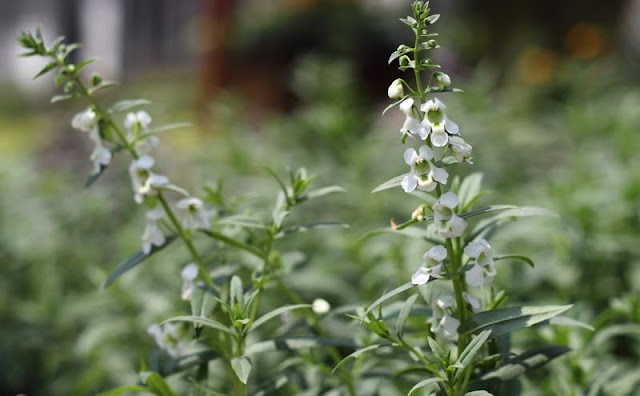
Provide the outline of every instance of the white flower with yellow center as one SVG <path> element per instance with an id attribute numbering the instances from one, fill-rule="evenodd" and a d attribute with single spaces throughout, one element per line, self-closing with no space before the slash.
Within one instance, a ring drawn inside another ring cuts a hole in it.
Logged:
<path id="1" fill-rule="evenodd" d="M 156 188 L 168 185 L 169 184 L 169 180 L 166 176 L 157 174 L 151 171 L 155 161 L 152 157 L 145 155 L 131 162 L 129 169 L 134 194 L 134 198 L 137 203 L 142 203 L 146 195 L 154 195 L 156 192 Z"/>
<path id="2" fill-rule="evenodd" d="M 442 184 L 446 184 L 448 179 L 448 173 L 444 169 L 436 167 L 432 161 L 434 157 L 433 152 L 428 146 L 424 145 L 419 148 L 419 154 L 412 147 L 404 151 L 404 159 L 407 164 L 411 166 L 411 170 L 409 174 L 403 177 L 401 181 L 401 186 L 405 192 L 411 192 L 416 189 L 428 192 L 433 191 L 436 187 L 438 183 Z"/>
<path id="3" fill-rule="evenodd" d="M 426 131 L 427 136 L 430 132 L 431 136 L 430 139 L 434 147 L 442 147 L 446 146 L 449 140 L 448 134 L 457 135 L 459 134 L 459 126 L 448 118 L 445 112 L 446 107 L 444 103 L 435 97 L 423 104 L 420 108 L 425 114 L 422 124 Z"/>
<path id="4" fill-rule="evenodd" d="M 428 131 L 420 120 L 421 116 L 416 106 L 414 106 L 415 101 L 411 97 L 401 102 L 399 106 L 400 110 L 404 113 L 406 117 L 403 125 L 400 131 L 403 135 L 407 135 L 414 138 L 418 137 L 422 140 L 426 139 L 428 135 Z"/>
<path id="5" fill-rule="evenodd" d="M 177 202 L 176 207 L 183 212 L 182 221 L 183 227 L 186 229 L 197 229 L 202 228 L 207 229 L 211 227 L 209 220 L 209 216 L 208 212 L 204 206 L 204 204 L 200 199 L 193 197 L 188 197 Z"/>
<path id="6" fill-rule="evenodd" d="M 448 238 L 460 237 L 464 232 L 468 223 L 457 215 L 454 210 L 457 206 L 459 201 L 457 196 L 452 192 L 447 192 L 440 197 L 432 207 L 434 214 L 434 219 L 436 227 L 436 231 L 443 237 Z"/>
<path id="7" fill-rule="evenodd" d="M 450 309 L 454 303 L 454 297 L 450 295 L 443 295 L 436 298 L 432 301 L 431 331 L 435 334 L 454 340 L 458 339 L 458 335 L 457 331 L 460 324 L 459 320 L 449 314 Z"/>
<path id="8" fill-rule="evenodd" d="M 436 278 L 442 278 L 441 274 L 443 265 L 443 261 L 447 256 L 447 251 L 445 247 L 441 245 L 437 245 L 428 250 L 423 256 L 424 261 L 418 270 L 412 275 L 411 280 L 412 284 L 417 285 L 421 285 L 427 283 L 431 277 Z"/>
<path id="9" fill-rule="evenodd" d="M 486 286 L 492 282 L 495 277 L 497 272 L 493 258 L 490 244 L 486 240 L 482 239 L 480 241 L 469 243 L 464 249 L 464 254 L 471 258 L 472 268 L 466 272 L 465 277 L 467 284 L 474 287 Z"/>
<path id="10" fill-rule="evenodd" d="M 181 276 L 183 281 L 181 292 L 181 298 L 188 301 L 195 287 L 195 279 L 197 278 L 199 270 L 198 266 L 194 263 L 191 263 L 185 266 L 181 272 Z"/>
<path id="11" fill-rule="evenodd" d="M 142 249 L 145 254 L 149 254 L 153 246 L 162 246 L 166 240 L 164 235 L 158 225 L 158 221 L 164 217 L 164 209 L 160 206 L 147 211 L 146 216 L 147 223 L 142 236 Z"/>

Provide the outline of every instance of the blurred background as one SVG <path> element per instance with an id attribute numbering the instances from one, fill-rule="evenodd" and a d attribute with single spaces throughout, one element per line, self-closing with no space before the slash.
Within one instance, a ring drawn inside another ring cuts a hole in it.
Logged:
<path id="1" fill-rule="evenodd" d="M 75 60 L 96 56 L 101 60 L 88 68 L 122 85 L 101 95 L 105 104 L 121 98 L 148 98 L 154 123 L 189 121 L 195 126 L 163 135 L 160 155 L 164 173 L 196 192 L 222 178 L 229 197 L 250 210 L 269 209 L 278 189 L 256 164 L 265 164 L 283 173 L 290 167 L 305 166 L 316 178 L 316 186 L 340 184 L 349 190 L 314 208 L 314 218 L 350 222 L 351 230 L 302 236 L 289 248 L 299 250 L 302 272 L 318 282 L 298 283 L 307 298 L 322 296 L 334 305 L 370 303 L 384 289 L 407 281 L 425 247 L 390 235 L 365 241 L 359 237 L 371 228 L 387 226 L 391 218 L 404 219 L 420 203 L 396 190 L 370 195 L 372 188 L 405 170 L 398 130 L 404 117 L 397 109 L 380 116 L 387 103 L 386 86 L 401 73 L 386 61 L 398 44 L 411 42 L 412 34 L 396 18 L 408 15 L 409 0 L 27 0 L 0 2 L 0 260 L 0 395 L 85 395 L 135 381 L 135 370 L 154 345 L 144 328 L 179 305 L 180 270 L 185 258 L 179 253 L 165 255 L 128 274 L 107 291 L 98 287 L 119 261 L 138 248 L 144 219 L 131 197 L 124 158 L 119 158 L 92 189 L 83 189 L 84 178 L 90 173 L 89 144 L 70 128 L 70 117 L 86 105 L 80 101 L 48 104 L 55 87 L 50 77 L 31 80 L 46 62 L 33 58 L 20 58 L 16 39 L 21 31 L 41 27 L 47 43 L 60 34 L 83 45 Z M 578 395 L 590 388 L 605 368 L 617 366 L 600 392 L 612 395 L 640 395 L 640 0 L 508 1 L 434 0 L 431 9 L 444 15 L 433 29 L 442 35 L 432 57 L 465 93 L 443 98 L 466 140 L 474 146 L 475 165 L 457 168 L 462 175 L 476 170 L 485 173 L 486 203 L 544 206 L 561 214 L 561 221 L 526 221 L 495 237 L 496 252 L 521 252 L 535 258 L 535 271 L 514 266 L 501 269 L 498 282 L 512 293 L 511 303 L 576 303 L 572 316 L 593 324 L 598 331 L 547 329 L 535 333 L 535 338 L 569 345 L 579 350 L 557 363 L 556 373 L 544 381 L 544 395 Z"/>

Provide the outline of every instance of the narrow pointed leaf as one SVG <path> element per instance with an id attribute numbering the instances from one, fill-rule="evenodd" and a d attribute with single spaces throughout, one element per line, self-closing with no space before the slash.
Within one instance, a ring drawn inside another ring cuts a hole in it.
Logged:
<path id="1" fill-rule="evenodd" d="M 389 189 L 399 187 L 401 184 L 401 180 L 408 174 L 404 174 L 392 178 L 381 184 L 371 191 L 374 193 L 382 191 Z"/>
<path id="2" fill-rule="evenodd" d="M 124 386 L 120 387 L 107 391 L 97 394 L 97 396 L 118 396 L 128 392 L 146 392 L 149 390 L 145 387 L 140 385 L 127 385 L 129 386 Z"/>
<path id="3" fill-rule="evenodd" d="M 466 393 L 465 396 L 493 396 L 493 394 L 488 392 L 484 390 L 477 390 L 479 391 L 474 391 Z"/>
<path id="4" fill-rule="evenodd" d="M 514 379 L 523 374 L 543 366 L 552 360 L 570 351 L 570 348 L 559 346 L 549 346 L 542 348 L 528 351 L 521 354 L 508 360 L 498 368 L 482 375 L 481 380 L 491 382 L 491 380 L 497 380 L 498 383 Z M 470 386 L 472 389 L 477 387 Z"/>
<path id="5" fill-rule="evenodd" d="M 147 384 L 147 391 L 151 392 L 158 396 L 177 396 L 165 381 L 158 373 L 152 372 L 143 372 L 139 374 L 143 383 Z"/>
<path id="6" fill-rule="evenodd" d="M 249 355 L 254 354 L 278 350 L 283 351 L 287 351 L 320 347 L 333 346 L 338 346 L 354 348 L 357 347 L 352 341 L 338 339 L 311 337 L 304 336 L 302 337 L 287 337 L 274 339 L 255 343 L 248 346 L 245 351 L 245 354 Z"/>
<path id="7" fill-rule="evenodd" d="M 275 235 L 274 238 L 278 239 L 290 234 L 297 232 L 304 232 L 312 229 L 337 227 L 342 228 L 349 228 L 349 225 L 344 223 L 338 222 L 316 222 L 302 225 L 289 227 L 284 229 Z"/>
<path id="8" fill-rule="evenodd" d="M 483 173 L 473 173 L 463 179 L 458 191 L 459 203 L 460 201 L 459 208 L 468 208 L 468 205 L 472 198 L 480 192 L 483 177 Z"/>
<path id="9" fill-rule="evenodd" d="M 447 355 L 443 348 L 431 337 L 428 337 L 428 343 L 431 350 L 434 355 L 443 365 L 448 364 L 447 359 Z"/>
<path id="10" fill-rule="evenodd" d="M 477 353 L 484 344 L 488 339 L 491 333 L 491 330 L 485 330 L 471 340 L 467 346 L 456 361 L 455 366 L 458 367 L 458 371 L 456 373 L 456 377 L 460 377 L 464 371 L 465 368 L 470 364 Z"/>
<path id="11" fill-rule="evenodd" d="M 492 329 L 491 338 L 497 337 L 503 334 L 511 332 L 515 330 L 528 327 L 542 322 L 560 314 L 570 309 L 573 305 L 566 305 L 562 306 L 525 306 L 504 308 L 491 311 L 480 312 L 473 315 L 459 326 L 458 333 L 463 334 L 478 332 L 488 329 Z"/>
<path id="12" fill-rule="evenodd" d="M 147 100 L 143 99 L 136 99 L 132 100 L 122 100 L 115 103 L 109 110 L 110 113 L 116 113 L 126 111 L 138 107 L 151 104 L 151 102 Z"/>
<path id="13" fill-rule="evenodd" d="M 422 381 L 417 384 L 408 392 L 407 396 L 410 396 L 414 394 L 414 392 L 418 390 L 444 381 L 442 378 L 434 377 Z"/>
<path id="14" fill-rule="evenodd" d="M 343 359 L 336 365 L 332 371 L 334 373 L 341 367 L 345 364 L 352 360 L 356 359 L 366 353 L 372 351 L 381 347 L 389 346 L 391 344 L 375 344 L 360 349 L 347 356 Z"/>
<path id="15" fill-rule="evenodd" d="M 508 255 L 503 255 L 495 256 L 492 258 L 496 261 L 507 259 L 513 259 L 523 261 L 528 264 L 531 268 L 532 268 L 536 267 L 532 259 L 528 257 L 523 255 L 511 254 L 506 254 Z"/>
<path id="16" fill-rule="evenodd" d="M 234 239 L 224 234 L 217 231 L 206 229 L 198 229 L 198 231 L 208 236 L 225 244 L 247 251 L 260 258 L 263 258 L 263 253 L 257 248 L 253 246 L 240 241 Z"/>
<path id="17" fill-rule="evenodd" d="M 385 301 L 407 290 L 408 290 L 414 286 L 411 282 L 402 285 L 386 293 L 376 300 L 368 307 L 364 313 L 363 317 L 367 317 L 365 316 L 374 309 Z"/>
<path id="18" fill-rule="evenodd" d="M 59 65 L 55 62 L 50 62 L 52 63 L 49 63 L 33 77 L 34 80 L 38 78 L 47 73 Z"/>
<path id="19" fill-rule="evenodd" d="M 306 194 L 304 195 L 305 199 L 312 199 L 321 197 L 329 194 L 342 192 L 346 192 L 346 190 L 339 186 L 337 186 L 333 185 L 335 186 L 330 186 L 310 191 Z"/>
<path id="20" fill-rule="evenodd" d="M 146 254 L 141 250 L 135 253 L 128 258 L 120 264 L 117 267 L 109 276 L 104 283 L 102 287 L 103 289 L 107 287 L 120 277 L 125 273 L 138 265 L 156 253 L 160 251 L 166 247 L 170 244 L 176 239 L 176 235 L 170 235 L 165 238 L 165 243 L 160 246 L 153 246 L 149 254 Z"/>
<path id="21" fill-rule="evenodd" d="M 311 308 L 311 304 L 299 304 L 295 305 L 290 305 L 281 307 L 274 310 L 262 316 L 254 321 L 253 324 L 245 331 L 249 332 L 253 331 L 268 321 L 286 312 L 298 309 L 302 309 Z"/>
<path id="22" fill-rule="evenodd" d="M 170 322 L 188 322 L 193 323 L 200 324 L 206 327 L 221 331 L 232 335 L 236 335 L 234 331 L 220 322 L 210 319 L 200 317 L 196 316 L 177 316 L 165 320 L 162 324 Z"/>
<path id="23" fill-rule="evenodd" d="M 403 305 L 401 310 L 398 316 L 396 324 L 396 334 L 400 340 L 403 336 L 405 324 L 411 312 L 411 310 L 419 294 L 416 293 L 407 299 Z"/>

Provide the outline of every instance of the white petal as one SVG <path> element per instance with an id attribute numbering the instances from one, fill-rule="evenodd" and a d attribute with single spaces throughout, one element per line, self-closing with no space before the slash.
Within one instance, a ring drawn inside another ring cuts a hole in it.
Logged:
<path id="1" fill-rule="evenodd" d="M 430 258 L 439 262 L 443 261 L 447 256 L 447 251 L 445 247 L 441 245 L 438 245 L 431 248 L 424 254 L 423 258 Z"/>
<path id="2" fill-rule="evenodd" d="M 465 277 L 467 284 L 473 287 L 479 287 L 484 284 L 485 276 L 485 272 L 483 268 L 476 264 L 466 272 Z"/>
<path id="3" fill-rule="evenodd" d="M 445 128 L 433 128 L 431 135 L 431 140 L 432 144 L 436 147 L 443 147 L 447 145 L 448 141 L 448 135 L 444 129 Z"/>
<path id="4" fill-rule="evenodd" d="M 417 178 L 418 186 L 417 188 L 422 191 L 429 192 L 433 191 L 437 186 L 437 184 L 429 174 L 426 178 L 420 177 Z"/>
<path id="5" fill-rule="evenodd" d="M 434 98 L 433 100 L 436 106 L 444 110 L 446 109 L 446 105 L 442 101 L 437 98 Z"/>
<path id="6" fill-rule="evenodd" d="M 436 203 L 441 205 L 450 209 L 454 209 L 458 204 L 459 200 L 456 194 L 452 192 L 447 192 L 440 197 Z"/>
<path id="7" fill-rule="evenodd" d="M 447 184 L 448 178 L 448 173 L 445 169 L 432 166 L 431 169 L 431 175 L 434 180 L 441 184 Z"/>
<path id="8" fill-rule="evenodd" d="M 414 191 L 417 186 L 417 177 L 412 173 L 403 177 L 401 181 L 401 185 L 404 191 L 408 193 Z"/>
<path id="9" fill-rule="evenodd" d="M 465 220 L 454 214 L 450 220 L 448 221 L 447 225 L 451 232 L 452 237 L 459 237 L 463 234 L 466 229 L 468 224 Z"/>
<path id="10" fill-rule="evenodd" d="M 419 156 L 427 160 L 432 160 L 434 155 L 432 149 L 426 145 L 422 145 L 419 149 Z"/>
<path id="11" fill-rule="evenodd" d="M 417 285 L 421 285 L 427 283 L 430 278 L 430 274 L 429 271 L 425 271 L 425 267 L 422 267 L 419 269 L 412 275 L 411 280 L 412 284 Z"/>
<path id="12" fill-rule="evenodd" d="M 401 102 L 402 103 L 398 106 L 402 112 L 408 116 L 412 115 L 411 114 L 414 101 L 412 98 L 408 98 Z"/>
<path id="13" fill-rule="evenodd" d="M 457 331 L 460 324 L 460 321 L 453 317 L 449 315 L 445 315 L 441 321 L 441 326 L 443 335 L 447 337 L 453 339 L 457 339 L 458 335 Z"/>
<path id="14" fill-rule="evenodd" d="M 131 130 L 136 122 L 137 120 L 135 113 L 131 112 L 129 113 L 128 113 L 125 119 L 124 124 L 125 128 Z"/>
<path id="15" fill-rule="evenodd" d="M 485 247 L 479 243 L 475 242 L 470 242 L 464 249 L 464 254 L 471 258 L 476 259 L 485 249 Z"/>
<path id="16" fill-rule="evenodd" d="M 444 124 L 445 128 L 448 132 L 452 134 L 457 135 L 459 134 L 459 127 L 456 123 L 452 121 L 445 115 L 444 120 Z"/>
<path id="17" fill-rule="evenodd" d="M 413 166 L 418 156 L 415 149 L 411 148 L 407 148 L 409 149 L 406 149 L 403 155 L 404 160 L 407 165 Z"/>
<path id="18" fill-rule="evenodd" d="M 312 303 L 312 311 L 317 314 L 320 315 L 325 314 L 329 312 L 331 307 L 329 303 L 325 300 L 320 298 L 316 298 Z"/>
<path id="19" fill-rule="evenodd" d="M 199 269 L 197 265 L 195 263 L 191 263 L 187 265 L 186 265 L 181 272 L 181 276 L 184 281 L 192 281 L 197 277 Z"/>
<path id="20" fill-rule="evenodd" d="M 425 113 L 436 107 L 437 107 L 437 103 L 432 99 L 430 100 L 429 100 L 422 105 L 420 106 L 420 110 Z"/>
<path id="21" fill-rule="evenodd" d="M 444 309 L 450 307 L 454 304 L 455 298 L 451 295 L 440 295 L 436 300 L 436 305 L 442 309 Z"/>
<path id="22" fill-rule="evenodd" d="M 139 159 L 135 161 L 136 167 L 140 169 L 144 169 L 148 170 L 152 167 L 153 167 L 155 160 L 151 157 L 146 155 L 139 158 Z"/>
<path id="23" fill-rule="evenodd" d="M 418 130 L 418 134 L 421 140 L 426 140 L 428 136 L 431 131 L 431 126 L 427 119 L 425 118 L 420 125 L 420 127 Z"/>
<path id="24" fill-rule="evenodd" d="M 471 306 L 474 312 L 476 312 L 480 310 L 482 306 L 481 303 L 480 299 L 466 292 L 463 292 L 463 297 Z"/>

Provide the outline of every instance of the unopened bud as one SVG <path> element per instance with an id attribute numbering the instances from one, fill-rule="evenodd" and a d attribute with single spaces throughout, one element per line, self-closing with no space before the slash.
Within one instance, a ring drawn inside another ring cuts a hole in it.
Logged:
<path id="1" fill-rule="evenodd" d="M 427 205 L 422 204 L 424 205 L 421 205 L 413 212 L 411 216 L 412 220 L 414 220 L 420 222 L 425 220 L 426 216 L 426 211 Z"/>
<path id="2" fill-rule="evenodd" d="M 388 88 L 388 97 L 391 99 L 399 99 L 403 97 L 404 95 L 404 90 L 403 83 L 401 79 L 397 79 L 392 82 Z"/>
<path id="3" fill-rule="evenodd" d="M 434 76 L 437 84 L 440 89 L 444 89 L 449 87 L 451 85 L 451 81 L 450 77 L 446 74 L 441 72 L 437 72 L 433 74 L 435 75 Z"/>
<path id="4" fill-rule="evenodd" d="M 399 58 L 399 63 L 401 67 L 406 67 L 410 65 L 411 61 L 411 59 L 406 55 L 404 55 Z"/>
<path id="5" fill-rule="evenodd" d="M 313 300 L 312 307 L 312 309 L 314 313 L 320 315 L 328 313 L 331 307 L 329 303 L 325 300 L 320 298 Z"/>

